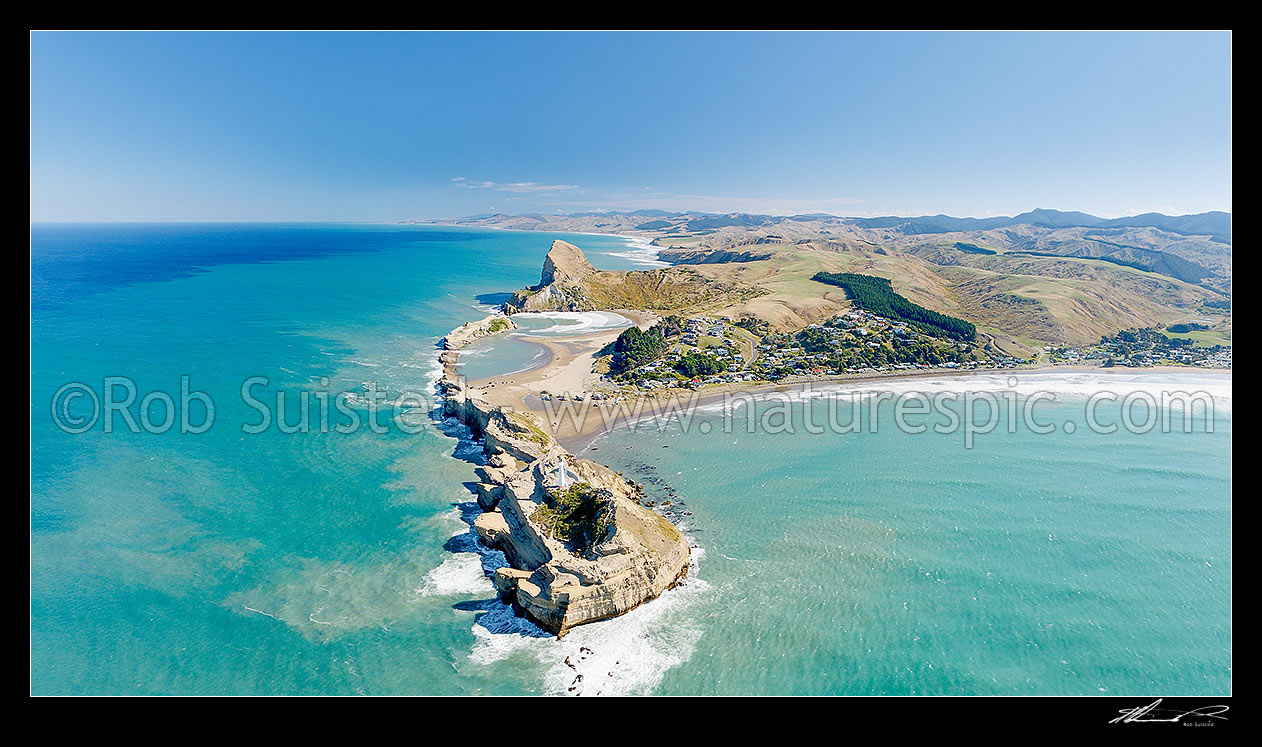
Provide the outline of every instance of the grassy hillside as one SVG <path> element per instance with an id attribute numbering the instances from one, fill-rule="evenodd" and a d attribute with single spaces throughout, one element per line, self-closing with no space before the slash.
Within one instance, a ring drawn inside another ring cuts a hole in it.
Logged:
<path id="1" fill-rule="evenodd" d="M 586 292 L 596 308 L 617 308 L 661 310 L 698 309 L 716 305 L 726 305 L 758 296 L 763 292 L 758 288 L 738 283 L 717 281 L 703 276 L 690 267 L 683 266 L 643 271 L 627 272 L 600 272 L 584 284 Z"/>
<path id="2" fill-rule="evenodd" d="M 890 278 L 894 290 L 919 305 L 973 322 L 981 335 L 994 341 L 1003 351 L 1026 356 L 1046 343 L 1085 344 L 1122 329 L 1165 324 L 1208 312 L 1201 302 L 1221 297 L 1211 290 L 1162 275 L 1095 259 L 1007 254 L 983 255 L 956 251 L 950 265 L 928 260 L 918 251 L 846 242 L 774 247 L 770 260 L 694 266 L 698 272 L 718 280 L 756 286 L 766 293 L 725 307 L 721 312 L 734 318 L 749 315 L 768 320 L 779 331 L 790 331 L 827 318 L 851 305 L 843 289 L 823 286 L 810 280 L 818 272 L 854 272 Z"/>
<path id="3" fill-rule="evenodd" d="M 1165 221 L 1144 216 L 1134 221 L 1091 220 L 1091 225 L 1064 225 L 1087 218 L 1044 210 L 1022 219 L 1035 222 L 931 220 L 933 232 L 917 233 L 919 221 L 858 221 L 827 216 L 724 216 L 722 220 L 699 221 L 691 214 L 634 216 L 619 224 L 620 232 L 665 221 L 669 225 L 656 231 L 641 230 L 662 246 L 679 248 L 662 256 L 682 264 L 660 271 L 600 274 L 589 283 L 588 293 L 598 308 L 647 308 L 690 315 L 711 314 L 765 319 L 776 332 L 795 331 L 852 307 L 844 290 L 811 281 L 816 272 L 851 272 L 889 279 L 894 292 L 923 307 L 974 323 L 980 339 L 1014 355 L 1029 355 L 1046 345 L 1082 345 L 1125 329 L 1162 326 L 1195 318 L 1207 318 L 1218 329 L 1231 327 L 1232 249 L 1214 220 Z M 1185 235 L 1170 229 L 1190 231 L 1201 225 L 1216 225 L 1213 235 Z M 539 218 L 543 225 L 554 227 L 555 220 Z M 617 219 L 601 214 L 601 222 Z"/>

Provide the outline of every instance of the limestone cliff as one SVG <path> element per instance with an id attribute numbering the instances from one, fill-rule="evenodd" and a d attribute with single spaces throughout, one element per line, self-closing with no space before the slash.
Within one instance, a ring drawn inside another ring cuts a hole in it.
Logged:
<path id="1" fill-rule="evenodd" d="M 478 469 L 477 500 L 484 512 L 473 525 L 482 543 L 502 550 L 512 567 L 497 569 L 493 581 L 499 594 L 542 628 L 561 636 L 577 625 L 618 616 L 654 598 L 681 580 L 688 571 L 690 550 L 684 536 L 671 522 L 639 504 L 637 487 L 605 466 L 569 454 L 537 426 L 532 415 L 490 405 L 455 381 L 443 379 L 444 414 L 457 418 L 483 439 L 488 463 Z M 599 492 L 608 509 L 608 522 L 590 545 L 578 547 L 552 534 L 537 517 L 559 491 L 558 479 L 563 469 L 567 485 L 583 485 Z"/>
<path id="2" fill-rule="evenodd" d="M 555 240 L 546 256 L 541 274 L 541 286 L 556 284 L 578 284 L 598 272 L 590 263 L 579 247 L 561 240 Z"/>
<path id="3" fill-rule="evenodd" d="M 526 311 L 588 311 L 596 307 L 585 291 L 583 284 L 598 273 L 578 247 L 565 241 L 557 240 L 552 243 L 544 262 L 540 284 L 515 293 L 505 305 L 505 312 L 509 314 Z"/>

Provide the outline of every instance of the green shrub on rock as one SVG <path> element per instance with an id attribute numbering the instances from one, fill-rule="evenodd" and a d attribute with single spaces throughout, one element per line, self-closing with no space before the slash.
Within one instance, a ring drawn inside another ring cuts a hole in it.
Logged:
<path id="1" fill-rule="evenodd" d="M 564 490 L 549 494 L 547 503 L 535 510 L 530 519 L 551 536 L 578 550 L 588 550 L 602 539 L 612 523 L 614 509 L 612 495 L 608 490 L 598 489 L 587 483 L 577 483 Z"/>

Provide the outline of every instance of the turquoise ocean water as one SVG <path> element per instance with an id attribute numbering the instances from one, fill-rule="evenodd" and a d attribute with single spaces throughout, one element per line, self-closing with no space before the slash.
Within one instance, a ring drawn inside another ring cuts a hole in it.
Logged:
<path id="1" fill-rule="evenodd" d="M 349 392 L 359 413 L 375 387 L 387 402 L 428 389 L 437 372 L 435 342 L 452 327 L 486 313 L 511 290 L 536 282 L 551 238 L 575 241 L 601 268 L 643 268 L 644 252 L 615 238 L 404 226 L 216 225 L 32 226 L 31 455 L 31 687 L 34 693 L 564 694 L 582 672 L 582 693 L 1022 694 L 1226 693 L 1231 691 L 1230 378 L 1198 375 L 1181 380 L 1219 395 L 1213 433 L 1075 434 L 993 433 L 966 450 L 958 435 L 906 434 L 877 418 L 877 433 L 823 435 L 723 432 L 720 412 L 703 412 L 691 423 L 610 434 L 588 455 L 682 498 L 673 508 L 698 550 L 689 583 L 617 620 L 581 627 L 558 643 L 496 603 L 486 573 L 503 559 L 478 548 L 468 532 L 470 467 L 459 431 L 402 402 L 410 429 L 244 433 L 261 418 L 240 396 L 243 380 L 266 377 L 252 392 L 260 401 L 307 392 Z M 106 433 L 100 422 L 83 434 L 64 433 L 54 425 L 53 396 L 66 383 L 82 382 L 101 396 L 107 375 L 131 378 L 138 396 L 166 391 L 178 402 L 181 377 L 215 401 L 215 423 L 206 433 Z M 507 340 L 474 352 L 467 375 L 490 375 L 529 366 L 532 347 Z M 1080 419 L 1090 379 L 1022 382 L 1061 393 L 1044 411 L 1057 421 Z M 557 333 L 572 319 L 533 322 Z M 1139 377 L 1126 386 L 1156 387 L 1159 379 Z"/>

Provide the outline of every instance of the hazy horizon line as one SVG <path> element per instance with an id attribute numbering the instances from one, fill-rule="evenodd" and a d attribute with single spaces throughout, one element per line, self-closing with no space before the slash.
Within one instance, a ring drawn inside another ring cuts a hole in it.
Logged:
<path id="1" fill-rule="evenodd" d="M 1100 214 L 1085 210 L 1035 207 L 1018 213 L 1009 214 L 957 215 L 941 212 L 898 213 L 894 212 L 869 215 L 845 215 L 818 211 L 806 213 L 789 213 L 738 211 L 674 210 L 663 208 L 638 208 L 634 210 L 612 209 L 591 209 L 563 212 L 530 211 L 524 212 L 486 212 L 463 215 L 426 218 L 368 219 L 336 218 L 320 219 L 298 218 L 218 218 L 134 219 L 130 218 L 108 219 L 30 219 L 29 224 L 202 224 L 225 223 L 254 224 L 279 223 L 391 225 L 422 222 L 435 223 L 499 216 L 521 216 L 570 217 L 595 214 L 622 215 L 650 212 L 658 212 L 676 215 L 751 215 L 783 218 L 805 216 L 818 216 L 842 219 L 869 220 L 877 218 L 919 218 L 944 216 L 959 219 L 985 220 L 1005 217 L 1010 218 L 1030 212 L 1045 211 L 1064 213 L 1079 213 L 1106 220 L 1113 220 L 1144 215 L 1158 215 L 1173 218 L 1220 213 L 1231 216 L 1231 209 L 1215 209 L 1192 213 L 1166 213 L 1156 210 L 1118 215 Z"/>

